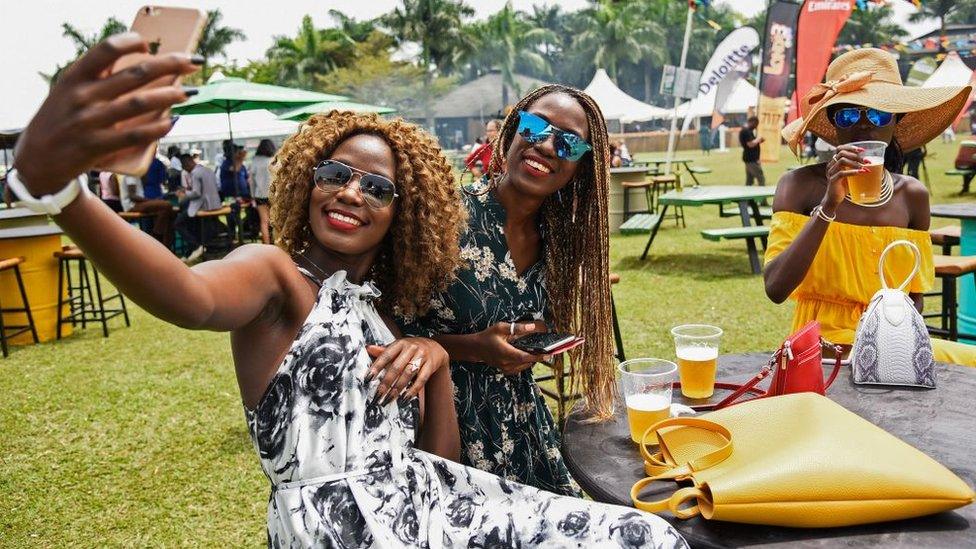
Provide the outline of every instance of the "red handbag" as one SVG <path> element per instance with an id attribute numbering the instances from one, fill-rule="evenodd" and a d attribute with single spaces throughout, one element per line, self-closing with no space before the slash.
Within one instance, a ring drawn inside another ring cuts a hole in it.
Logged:
<path id="1" fill-rule="evenodd" d="M 758 374 L 744 384 L 716 383 L 716 387 L 734 391 L 717 404 L 710 405 L 692 406 L 695 410 L 717 410 L 738 403 L 740 398 L 747 393 L 759 398 L 793 393 L 814 392 L 823 395 L 836 378 L 841 368 L 841 348 L 834 345 L 836 359 L 833 370 L 825 382 L 823 375 L 822 362 L 822 349 L 824 344 L 830 345 L 820 335 L 820 324 L 816 321 L 812 321 L 796 332 L 788 337 Z M 771 374 L 772 378 L 768 389 L 763 390 L 755 386 Z"/>

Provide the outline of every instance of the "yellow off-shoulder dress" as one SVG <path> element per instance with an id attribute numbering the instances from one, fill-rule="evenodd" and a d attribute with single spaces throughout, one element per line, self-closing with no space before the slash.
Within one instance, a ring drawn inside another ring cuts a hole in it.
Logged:
<path id="1" fill-rule="evenodd" d="M 915 244 L 921 252 L 921 264 L 919 270 L 906 287 L 907 292 L 918 293 L 930 291 L 934 285 L 933 253 L 929 234 L 925 231 L 888 226 L 876 227 L 833 222 L 829 227 L 818 251 L 804 279 L 791 296 L 796 303 L 793 321 L 794 332 L 813 319 L 819 321 L 823 337 L 836 344 L 852 344 L 858 322 L 873 295 L 880 289 L 879 259 L 886 246 L 895 240 L 907 240 Z M 773 214 L 765 257 L 767 263 L 777 257 L 792 243 L 809 220 L 809 216 L 781 211 Z M 915 261 L 912 252 L 904 246 L 889 252 L 884 267 L 884 273 L 889 286 L 896 287 L 911 273 Z M 976 364 L 976 347 L 933 339 L 933 348 L 937 360 L 961 364 Z"/>

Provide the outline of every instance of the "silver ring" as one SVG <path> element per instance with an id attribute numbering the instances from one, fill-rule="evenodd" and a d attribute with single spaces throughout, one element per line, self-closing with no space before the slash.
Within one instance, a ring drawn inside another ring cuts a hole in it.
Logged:
<path id="1" fill-rule="evenodd" d="M 408 363 L 409 371 L 414 374 L 420 370 L 423 358 L 421 357 L 416 357 Z"/>
<path id="2" fill-rule="evenodd" d="M 835 163 L 838 162 L 837 154 L 834 154 L 832 158 Z"/>
<path id="3" fill-rule="evenodd" d="M 514 322 L 510 324 L 510 335 L 514 335 L 515 333 L 516 324 Z"/>

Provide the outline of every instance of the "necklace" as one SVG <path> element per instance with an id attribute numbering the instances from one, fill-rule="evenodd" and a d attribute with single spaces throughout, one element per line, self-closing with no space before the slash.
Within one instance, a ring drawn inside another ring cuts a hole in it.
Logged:
<path id="1" fill-rule="evenodd" d="M 321 279 L 324 281 L 328 279 L 331 275 L 326 272 L 321 268 L 313 261 L 306 256 L 302 251 L 297 252 L 306 262 L 317 270 L 325 278 Z"/>
<path id="2" fill-rule="evenodd" d="M 882 179 L 880 193 L 878 198 L 876 201 L 869 203 L 859 203 L 854 201 L 849 193 L 845 196 L 845 200 L 857 206 L 869 208 L 875 208 L 883 206 L 889 202 L 893 195 L 893 178 L 891 174 L 888 170 L 885 170 Z"/>

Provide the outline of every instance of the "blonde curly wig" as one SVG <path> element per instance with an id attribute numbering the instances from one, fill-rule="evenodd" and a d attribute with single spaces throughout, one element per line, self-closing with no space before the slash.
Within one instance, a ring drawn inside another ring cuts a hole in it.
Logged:
<path id="1" fill-rule="evenodd" d="M 301 125 L 299 131 L 284 142 L 271 164 L 270 217 L 276 244 L 292 256 L 306 248 L 313 237 L 309 225 L 308 213 L 313 169 L 321 161 L 328 158 L 341 142 L 354 135 L 367 134 L 382 137 L 391 148 L 396 161 L 395 182 L 398 194 L 395 216 L 370 275 L 383 293 L 379 306 L 385 313 L 422 314 L 428 309 L 432 293 L 446 289 L 460 263 L 459 235 L 466 222 L 466 215 L 451 167 L 435 140 L 417 126 L 399 119 L 387 120 L 373 114 L 360 114 L 347 111 L 334 111 L 315 115 Z"/>

